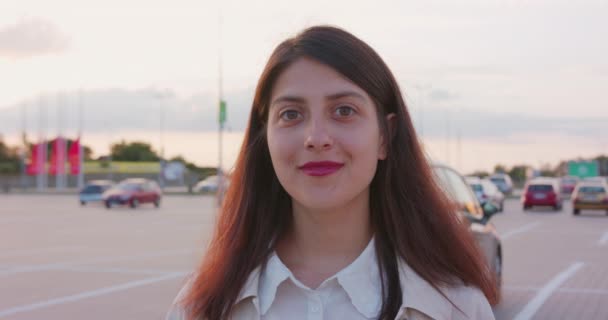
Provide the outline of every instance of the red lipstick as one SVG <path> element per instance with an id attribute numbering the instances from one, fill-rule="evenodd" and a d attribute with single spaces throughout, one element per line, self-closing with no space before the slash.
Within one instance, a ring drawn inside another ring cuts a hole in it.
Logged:
<path id="1" fill-rule="evenodd" d="M 330 161 L 322 161 L 318 162 L 308 162 L 298 168 L 306 174 L 310 176 L 324 176 L 329 175 L 337 171 L 345 165 L 342 163 Z"/>

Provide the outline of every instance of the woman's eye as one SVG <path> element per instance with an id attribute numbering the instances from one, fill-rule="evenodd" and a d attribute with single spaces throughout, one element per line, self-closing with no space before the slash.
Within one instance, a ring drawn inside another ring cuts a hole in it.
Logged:
<path id="1" fill-rule="evenodd" d="M 291 121 L 296 120 L 300 117 L 300 113 L 298 111 L 294 110 L 286 110 L 280 114 L 281 119 L 287 121 Z"/>
<path id="2" fill-rule="evenodd" d="M 336 107 L 335 114 L 336 116 L 341 117 L 347 117 L 352 115 L 356 112 L 355 111 L 352 107 L 348 106 L 341 106 L 337 108 Z"/>

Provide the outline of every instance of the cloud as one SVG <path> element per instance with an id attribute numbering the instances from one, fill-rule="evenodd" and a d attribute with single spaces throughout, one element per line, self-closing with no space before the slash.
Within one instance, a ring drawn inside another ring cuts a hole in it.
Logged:
<path id="1" fill-rule="evenodd" d="M 433 89 L 428 95 L 428 96 L 431 100 L 438 101 L 443 101 L 456 99 L 459 97 L 455 94 L 453 94 L 445 90 L 441 89 Z"/>
<path id="2" fill-rule="evenodd" d="M 69 38 L 58 29 L 55 25 L 48 21 L 40 19 L 25 19 L 17 22 L 17 23 L 0 28 L 0 57 L 15 58 L 25 58 L 40 55 L 65 51 L 68 47 L 70 42 Z"/>
<path id="3" fill-rule="evenodd" d="M 137 90 L 114 89 L 92 90 L 84 92 L 82 96 L 84 109 L 83 124 L 85 132 L 98 133 L 110 133 L 114 131 L 131 130 L 158 132 L 161 127 L 166 131 L 185 132 L 205 132 L 218 130 L 218 106 L 216 94 L 198 94 L 185 98 L 181 98 L 171 91 L 148 88 Z M 80 96 L 78 92 L 63 92 L 43 95 L 29 99 L 17 105 L 0 109 L 0 123 L 1 133 L 19 130 L 22 115 L 21 106 L 25 105 L 27 109 L 27 125 L 32 133 L 38 129 L 41 110 L 46 114 L 46 132 L 54 134 L 60 121 L 63 125 L 62 132 L 75 132 L 78 128 L 78 107 Z M 227 106 L 227 119 L 226 128 L 230 130 L 244 130 L 248 119 L 253 90 L 244 90 L 226 94 Z M 58 121 L 59 104 L 61 106 L 62 120 Z"/>
<path id="4" fill-rule="evenodd" d="M 110 134 L 121 131 L 159 132 L 161 127 L 167 132 L 181 133 L 198 132 L 215 132 L 218 128 L 218 115 L 217 98 L 215 94 L 198 94 L 184 98 L 178 96 L 171 91 L 158 90 L 153 88 L 130 90 L 114 88 L 116 89 L 91 90 L 84 93 L 84 115 L 83 120 L 85 133 L 95 133 Z M 418 132 L 429 138 L 445 138 L 448 133 L 453 137 L 459 135 L 463 139 L 468 139 L 512 143 L 529 142 L 530 137 L 560 134 L 566 132 L 570 135 L 594 141 L 605 134 L 605 128 L 608 118 L 541 116 L 528 115 L 516 112 L 508 113 L 461 107 L 456 108 L 440 104 L 430 105 L 423 108 L 410 108 L 410 113 Z M 58 116 L 58 103 L 64 105 L 62 112 L 63 133 L 75 133 L 78 128 L 78 91 L 59 94 L 50 94 L 30 99 L 18 105 L 0 108 L 0 134 L 15 134 L 21 129 L 21 105 L 27 105 L 27 125 L 30 136 L 36 136 L 40 115 L 40 104 L 46 108 L 46 132 L 50 135 L 57 133 Z M 230 131 L 243 131 L 246 127 L 253 97 L 253 88 L 226 92 L 228 108 L 226 128 Z M 443 90 L 438 89 L 432 92 L 440 99 L 453 99 L 456 95 Z"/>
<path id="5" fill-rule="evenodd" d="M 418 131 L 423 133 L 425 137 L 444 138 L 449 134 L 453 138 L 459 135 L 464 139 L 491 141 L 503 143 L 513 143 L 530 142 L 531 137 L 567 134 L 574 137 L 584 138 L 591 142 L 595 141 L 605 134 L 605 125 L 608 121 L 608 117 L 572 117 L 536 116 L 514 113 L 494 112 L 463 108 L 429 107 L 423 110 L 418 109 L 410 110 Z"/>

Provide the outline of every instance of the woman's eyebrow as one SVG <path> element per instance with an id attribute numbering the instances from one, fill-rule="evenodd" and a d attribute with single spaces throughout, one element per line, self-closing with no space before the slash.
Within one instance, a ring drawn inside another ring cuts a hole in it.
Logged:
<path id="1" fill-rule="evenodd" d="M 305 99 L 301 97 L 295 96 L 285 95 L 287 96 L 281 96 L 273 100 L 271 104 L 271 107 L 277 104 L 282 102 L 301 103 L 301 104 L 305 103 L 306 100 Z"/>
<path id="2" fill-rule="evenodd" d="M 334 100 L 346 97 L 352 97 L 365 101 L 366 99 L 364 96 L 357 92 L 353 91 L 343 91 L 337 93 L 326 96 L 326 100 Z"/>
<path id="3" fill-rule="evenodd" d="M 342 91 L 326 96 L 325 99 L 328 100 L 334 100 L 346 97 L 351 97 L 366 101 L 365 97 L 359 93 L 354 91 Z M 284 96 L 280 96 L 272 101 L 271 107 L 279 103 L 285 102 L 305 104 L 306 103 L 306 99 L 302 97 L 298 96 L 290 95 L 286 95 Z"/>

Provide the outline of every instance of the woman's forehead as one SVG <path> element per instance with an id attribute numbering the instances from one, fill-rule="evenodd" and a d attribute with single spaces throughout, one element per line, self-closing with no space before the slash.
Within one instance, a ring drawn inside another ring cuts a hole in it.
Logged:
<path id="1" fill-rule="evenodd" d="M 303 99 L 323 97 L 324 98 L 334 98 L 338 96 L 346 96 L 359 97 L 364 99 L 370 101 L 368 94 L 361 88 L 344 76 L 332 68 L 328 66 L 311 59 L 305 58 L 301 58 L 296 61 L 286 68 L 277 78 L 271 92 L 270 103 L 282 97 L 298 97 Z"/>

